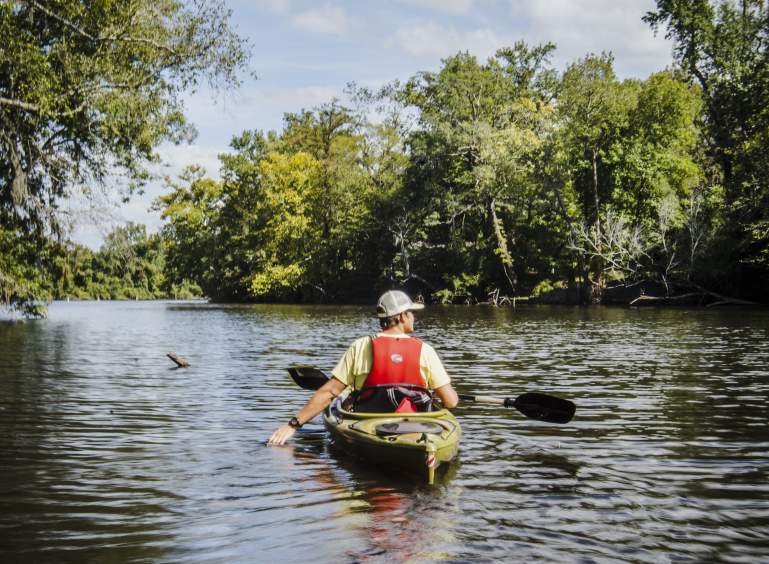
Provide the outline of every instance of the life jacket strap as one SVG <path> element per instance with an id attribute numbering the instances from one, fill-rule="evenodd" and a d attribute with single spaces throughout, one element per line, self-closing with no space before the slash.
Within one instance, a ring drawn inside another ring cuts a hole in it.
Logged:
<path id="1" fill-rule="evenodd" d="M 380 384 L 380 385 L 364 387 L 353 395 L 353 411 L 374 413 L 411 412 L 427 412 L 432 410 L 433 394 L 427 387 L 410 384 Z"/>

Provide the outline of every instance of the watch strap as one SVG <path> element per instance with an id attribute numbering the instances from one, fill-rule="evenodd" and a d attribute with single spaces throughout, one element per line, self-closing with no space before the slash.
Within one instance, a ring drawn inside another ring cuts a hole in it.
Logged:
<path id="1" fill-rule="evenodd" d="M 295 429 L 299 429 L 303 426 L 302 425 L 296 417 L 292 417 L 287 424 L 291 427 Z"/>

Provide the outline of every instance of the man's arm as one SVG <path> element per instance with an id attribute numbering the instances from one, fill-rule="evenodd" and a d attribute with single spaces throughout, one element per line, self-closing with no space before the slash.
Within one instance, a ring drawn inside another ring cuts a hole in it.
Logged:
<path id="1" fill-rule="evenodd" d="M 457 406 L 459 399 L 457 394 L 451 385 L 452 384 L 446 384 L 434 390 L 435 395 L 440 399 L 444 407 L 451 409 Z"/>
<path id="2" fill-rule="evenodd" d="M 324 410 L 331 402 L 336 397 L 346 388 L 345 384 L 336 378 L 332 377 L 329 381 L 316 391 L 301 410 L 297 413 L 296 417 L 301 425 L 312 419 Z M 268 445 L 283 445 L 297 430 L 287 424 L 282 426 L 274 432 L 268 441 Z"/>

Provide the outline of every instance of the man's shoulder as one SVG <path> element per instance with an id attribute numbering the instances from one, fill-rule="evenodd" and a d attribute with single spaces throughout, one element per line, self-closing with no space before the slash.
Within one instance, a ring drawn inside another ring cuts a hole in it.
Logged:
<path id="1" fill-rule="evenodd" d="M 429 355 L 433 355 L 437 356 L 437 354 L 434 348 L 428 343 L 424 341 L 421 341 L 422 347 L 422 351 L 423 353 L 427 353 Z"/>
<path id="2" fill-rule="evenodd" d="M 369 346 L 371 341 L 371 336 L 363 336 L 355 340 L 350 346 L 350 348 L 359 348 Z"/>

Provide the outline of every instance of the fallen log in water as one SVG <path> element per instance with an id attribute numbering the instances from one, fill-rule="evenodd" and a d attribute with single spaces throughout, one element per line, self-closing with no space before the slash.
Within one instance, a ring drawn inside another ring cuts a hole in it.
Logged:
<path id="1" fill-rule="evenodd" d="M 167 353 L 167 357 L 171 359 L 179 368 L 189 367 L 190 365 L 187 360 L 173 352 Z"/>
<path id="2" fill-rule="evenodd" d="M 700 304 L 709 298 L 717 300 L 706 304 L 705 307 L 712 307 L 724 305 L 757 305 L 755 302 L 724 296 L 703 288 L 699 286 L 695 286 L 698 291 L 689 293 L 670 296 L 653 296 L 643 294 L 629 302 L 629 305 L 639 305 L 655 303 L 664 303 L 669 304 L 678 302 L 682 302 L 699 298 Z"/>
<path id="3" fill-rule="evenodd" d="M 663 303 L 680 302 L 688 300 L 693 300 L 697 298 L 701 300 L 706 297 L 706 293 L 698 292 L 689 293 L 672 296 L 655 296 L 643 294 L 629 302 L 629 305 L 640 305 L 655 303 Z"/>

